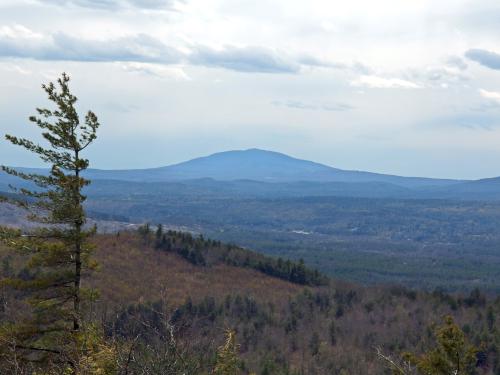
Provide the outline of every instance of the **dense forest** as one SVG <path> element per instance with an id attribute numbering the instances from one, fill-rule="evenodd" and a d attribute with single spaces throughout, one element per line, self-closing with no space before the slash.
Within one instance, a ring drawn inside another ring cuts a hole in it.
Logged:
<path id="1" fill-rule="evenodd" d="M 208 240 L 204 239 L 202 235 L 196 238 L 190 233 L 183 233 L 170 230 L 164 233 L 161 224 L 156 227 L 154 246 L 158 250 L 176 253 L 194 265 L 205 266 L 214 262 L 220 261 L 230 265 L 235 266 L 255 269 L 265 274 L 295 283 L 303 285 L 310 285 L 315 286 L 327 283 L 327 278 L 323 276 L 316 270 L 308 269 L 304 264 L 303 260 L 296 262 L 286 261 L 281 258 L 276 259 L 260 254 L 248 251 L 234 245 L 223 245 L 220 241 Z M 143 236 L 146 242 L 150 241 L 149 236 L 151 231 L 150 226 L 147 224 L 138 228 L 138 232 Z"/>
<path id="2" fill-rule="evenodd" d="M 464 296 L 448 294 L 438 290 L 431 293 L 415 291 L 398 286 L 363 287 L 334 280 L 320 279 L 320 285 L 283 276 L 279 267 L 271 273 L 278 261 L 244 249 L 179 232 L 166 232 L 159 236 L 158 229 L 144 226 L 138 231 L 97 236 L 93 241 L 97 247 L 95 255 L 101 269 L 84 283 L 96 294 L 84 309 L 88 320 L 98 322 L 107 340 L 120 349 L 121 364 L 125 363 L 129 350 L 133 349 L 129 373 L 160 374 L 194 374 L 209 373 L 216 366 L 218 349 L 223 346 L 227 329 L 234 331 L 238 350 L 238 374 L 389 374 L 389 365 L 377 355 L 377 350 L 396 359 L 405 351 L 420 354 L 435 346 L 435 329 L 442 325 L 445 316 L 450 315 L 478 351 L 475 360 L 478 365 L 471 374 L 500 374 L 500 299 L 490 299 L 478 290 Z M 20 310 L 16 295 L 3 288 L 2 321 L 16 318 Z M 16 268 L 22 262 L 15 253 L 3 258 L 2 277 L 10 277 L 16 272 L 23 277 L 29 277 L 29 270 Z M 176 370 L 168 369 L 177 354 L 182 355 L 184 364 Z M 300 263 L 290 263 L 291 268 L 300 267 Z M 188 254 L 200 251 L 197 257 Z"/>

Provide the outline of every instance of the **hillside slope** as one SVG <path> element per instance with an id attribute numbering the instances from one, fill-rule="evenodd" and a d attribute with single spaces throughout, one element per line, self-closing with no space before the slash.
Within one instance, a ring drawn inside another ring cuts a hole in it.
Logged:
<path id="1" fill-rule="evenodd" d="M 102 266 L 101 271 L 96 273 L 92 285 L 100 289 L 102 294 L 102 300 L 117 306 L 125 304 L 159 300 L 166 296 L 169 302 L 175 305 L 180 305 L 189 297 L 199 301 L 208 295 L 219 296 L 238 293 L 255 296 L 261 296 L 265 302 L 276 302 L 285 300 L 303 289 L 301 285 L 267 275 L 254 269 L 247 267 L 232 266 L 225 262 L 212 260 L 212 264 L 208 266 L 194 264 L 181 255 L 174 251 L 163 251 L 155 248 L 153 239 L 146 241 L 142 238 L 130 232 L 122 232 L 118 235 L 107 235 L 99 236 L 96 242 L 97 246 L 96 258 Z M 188 241 L 181 246 L 188 246 Z M 121 277 L 126 274 L 126 281 Z M 267 293 L 270 289 L 274 293 Z M 251 256 L 260 256 L 255 253 Z"/>
<path id="2" fill-rule="evenodd" d="M 236 330 L 246 373 L 252 371 L 259 375 L 278 374 L 356 374 L 381 375 L 386 373 L 385 366 L 376 359 L 375 348 L 380 347 L 387 353 L 396 354 L 405 350 L 420 352 L 432 344 L 431 335 L 434 324 L 439 323 L 444 315 L 451 314 L 461 326 L 465 327 L 469 337 L 476 345 L 484 344 L 486 359 L 480 374 L 496 374 L 500 369 L 498 353 L 500 348 L 500 322 L 495 317 L 500 315 L 500 300 L 489 301 L 477 291 L 463 298 L 436 292 L 432 294 L 417 292 L 395 286 L 391 287 L 365 288 L 336 281 L 324 286 L 303 286 L 263 274 L 244 265 L 232 266 L 220 261 L 219 254 L 212 258 L 210 252 L 228 247 L 223 244 L 203 249 L 206 264 L 195 264 L 177 252 L 156 248 L 154 234 L 147 236 L 124 232 L 119 235 L 100 236 L 96 239 L 97 249 L 96 256 L 102 265 L 93 285 L 101 290 L 101 297 L 94 308 L 97 315 L 105 313 L 104 319 L 110 330 L 131 338 L 141 334 L 153 343 L 155 339 L 150 327 L 156 332 L 162 329 L 161 317 L 165 315 L 176 328 L 176 336 L 196 353 L 202 353 L 210 358 L 221 341 L 225 329 L 231 328 Z M 197 247 L 188 237 L 176 232 L 177 246 L 189 248 Z"/>
<path id="3" fill-rule="evenodd" d="M 196 374 L 207 374 L 212 365 L 216 350 L 222 343 L 226 329 L 235 329 L 238 342 L 242 373 L 262 375 L 345 374 L 387 375 L 385 365 L 377 360 L 375 348 L 380 347 L 386 354 L 397 355 L 406 350 L 420 353 L 433 345 L 432 334 L 435 325 L 441 322 L 444 315 L 451 314 L 473 343 L 482 350 L 478 374 L 497 375 L 500 369 L 500 300 L 489 300 L 477 290 L 465 297 L 448 295 L 441 292 L 427 293 L 409 290 L 398 286 L 376 287 L 363 287 L 331 280 L 324 286 L 303 285 L 285 280 L 294 278 L 278 273 L 280 277 L 271 276 L 280 267 L 287 269 L 286 262 L 264 258 L 247 250 L 177 232 L 168 232 L 159 237 L 143 228 L 139 233 L 125 232 L 95 237 L 96 250 L 95 255 L 101 266 L 91 279 L 86 278 L 84 284 L 100 290 L 98 298 L 85 307 L 86 314 L 102 324 L 106 333 L 115 340 L 130 340 L 160 363 L 166 360 L 164 349 L 171 332 L 184 353 L 201 361 L 202 366 Z M 22 310 L 11 293 L 3 287 L 1 297 L 0 322 L 10 321 Z M 1 254 L 0 278 L 22 271 L 21 259 L 3 248 Z M 135 354 L 133 365 L 142 371 L 141 362 L 146 358 Z"/>

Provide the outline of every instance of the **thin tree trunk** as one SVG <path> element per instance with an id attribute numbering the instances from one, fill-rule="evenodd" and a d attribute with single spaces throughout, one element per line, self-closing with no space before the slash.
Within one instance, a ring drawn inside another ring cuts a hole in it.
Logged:
<path id="1" fill-rule="evenodd" d="M 80 212 L 74 223 L 75 227 L 75 260 L 74 301 L 74 306 L 73 331 L 79 331 L 80 327 L 80 293 L 81 271 L 82 264 L 81 261 L 81 231 L 83 223 L 82 222 Z M 74 195 L 75 204 L 78 208 L 79 212 L 81 203 L 80 200 L 79 169 L 78 164 L 79 158 L 78 151 L 75 151 L 75 158 L 77 166 L 75 172 L 76 182 Z"/>

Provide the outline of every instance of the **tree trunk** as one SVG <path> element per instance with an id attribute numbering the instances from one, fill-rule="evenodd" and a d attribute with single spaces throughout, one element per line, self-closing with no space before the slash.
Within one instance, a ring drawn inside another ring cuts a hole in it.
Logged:
<path id="1" fill-rule="evenodd" d="M 78 207 L 78 216 L 74 222 L 75 232 L 75 260 L 74 301 L 73 331 L 79 331 L 80 327 L 80 293 L 81 271 L 82 264 L 81 261 L 81 235 L 82 225 L 83 225 L 80 212 L 81 208 L 79 174 L 80 171 L 78 165 L 79 157 L 77 149 L 75 152 L 75 160 L 76 164 L 75 175 L 76 179 L 74 189 L 74 193 L 75 207 Z"/>

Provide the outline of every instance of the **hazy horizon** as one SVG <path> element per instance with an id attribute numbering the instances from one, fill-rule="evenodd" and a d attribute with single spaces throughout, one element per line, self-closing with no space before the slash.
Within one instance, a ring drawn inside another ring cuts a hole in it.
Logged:
<path id="1" fill-rule="evenodd" d="M 186 163 L 198 159 L 208 158 L 218 154 L 242 152 L 252 151 L 256 151 L 268 153 L 276 153 L 288 157 L 302 161 L 306 161 L 341 170 L 348 171 L 352 171 L 369 172 L 373 173 L 391 175 L 387 173 L 375 171 L 348 169 L 342 168 L 334 165 L 330 165 L 312 160 L 300 158 L 274 150 L 266 150 L 253 147 L 246 149 L 239 149 L 225 150 L 205 155 L 199 155 L 192 158 L 173 163 L 158 165 L 147 166 L 143 168 L 100 168 L 92 166 L 89 167 L 90 169 L 103 170 L 103 171 L 138 170 L 154 169 L 173 166 Z M 19 168 L 44 168 L 44 165 L 37 166 L 29 165 L 10 165 L 10 167 Z M 408 174 L 409 175 L 393 175 L 395 176 L 406 177 L 433 178 L 440 179 L 440 177 L 436 177 L 420 176 Z M 475 179 L 454 179 L 458 181 L 477 180 Z M 491 176 L 495 178 L 499 176 Z M 486 179 L 492 177 L 484 177 Z"/>
<path id="2" fill-rule="evenodd" d="M 348 2 L 315 0 L 308 3 L 293 1 L 254 2 L 243 0 L 3 0 L 0 5 L 0 132 L 36 138 L 37 130 L 26 121 L 36 108 L 49 104 L 39 85 L 55 79 L 63 70 L 72 76 L 71 90 L 80 98 L 80 110 L 94 109 L 102 124 L 97 141 L 87 154 L 94 169 L 132 169 L 164 166 L 222 151 L 253 148 L 271 150 L 342 169 L 367 171 L 395 175 L 441 178 L 474 179 L 500 176 L 500 46 L 497 36 L 500 3 L 490 0 L 406 1 L 386 0 L 375 3 L 358 0 Z M 31 156 L 1 140 L 0 164 L 34 167 L 43 166 Z"/>

